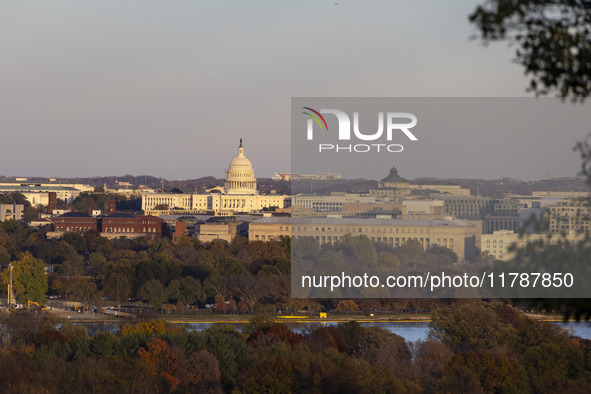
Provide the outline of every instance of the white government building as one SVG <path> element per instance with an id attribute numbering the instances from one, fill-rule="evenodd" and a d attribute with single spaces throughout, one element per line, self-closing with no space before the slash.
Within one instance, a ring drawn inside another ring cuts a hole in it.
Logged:
<path id="1" fill-rule="evenodd" d="M 189 213 L 210 212 L 231 214 L 237 212 L 257 212 L 267 208 L 275 207 L 281 209 L 289 206 L 290 196 L 273 194 L 263 195 L 258 193 L 256 180 L 251 162 L 244 154 L 244 150 L 241 138 L 237 156 L 230 163 L 226 176 L 224 187 L 215 188 L 210 193 L 202 194 L 143 193 L 142 198 L 142 208 L 146 214 L 159 214 L 162 210 L 154 208 L 165 206 L 170 210 L 177 210 Z"/>

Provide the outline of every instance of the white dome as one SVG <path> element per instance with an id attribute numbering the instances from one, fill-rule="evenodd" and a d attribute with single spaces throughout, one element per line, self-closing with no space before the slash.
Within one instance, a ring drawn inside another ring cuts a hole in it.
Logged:
<path id="1" fill-rule="evenodd" d="M 238 154 L 230 163 L 225 182 L 225 190 L 227 194 L 257 194 L 256 179 L 254 176 L 254 171 L 251 163 L 244 155 L 244 149 L 242 145 L 242 140 L 240 140 L 240 145 L 238 149 Z"/>

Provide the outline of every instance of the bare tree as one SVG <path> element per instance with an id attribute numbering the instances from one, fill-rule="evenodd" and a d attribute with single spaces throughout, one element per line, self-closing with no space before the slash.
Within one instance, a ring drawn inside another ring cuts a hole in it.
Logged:
<path id="1" fill-rule="evenodd" d="M 250 310 L 253 311 L 259 301 L 271 295 L 273 286 L 268 277 L 264 277 L 248 275 L 242 275 L 233 278 L 230 284 L 230 288 L 233 293 L 246 303 Z"/>

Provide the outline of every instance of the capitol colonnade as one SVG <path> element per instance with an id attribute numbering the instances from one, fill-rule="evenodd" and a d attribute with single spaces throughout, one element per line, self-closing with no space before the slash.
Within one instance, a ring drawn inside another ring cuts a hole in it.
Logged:
<path id="1" fill-rule="evenodd" d="M 147 213 L 155 214 L 162 210 L 179 210 L 198 213 L 206 212 L 223 213 L 251 213 L 274 207 L 280 209 L 289 207 L 290 196 L 284 195 L 260 195 L 257 189 L 257 182 L 252 164 L 249 159 L 245 156 L 243 143 L 241 138 L 236 157 L 231 160 L 223 187 L 215 188 L 208 193 L 199 194 L 143 193 L 142 198 L 142 209 Z M 166 209 L 156 209 L 157 207 Z"/>

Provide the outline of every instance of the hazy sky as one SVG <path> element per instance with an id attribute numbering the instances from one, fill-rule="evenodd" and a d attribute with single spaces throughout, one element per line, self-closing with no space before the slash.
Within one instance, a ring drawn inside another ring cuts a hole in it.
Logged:
<path id="1" fill-rule="evenodd" d="M 400 97 L 525 96 L 526 79 L 520 66 L 511 63 L 514 50 L 503 43 L 485 47 L 469 38 L 474 31 L 466 16 L 482 1 L 354 1 L 350 0 L 314 1 L 111 1 L 13 1 L 0 4 L 0 104 L 1 134 L 0 175 L 72 177 L 127 174 L 160 176 L 175 180 L 212 175 L 219 177 L 235 155 L 239 138 L 244 138 L 245 152 L 253 164 L 256 176 L 272 176 L 274 172 L 290 170 L 290 97 L 318 96 L 323 97 Z M 565 134 L 565 149 L 559 151 L 554 176 L 576 175 L 577 161 L 571 146 L 583 136 Z M 438 177 L 478 177 L 480 168 L 460 166 L 450 158 L 448 165 L 439 165 Z M 528 179 L 546 175 L 549 171 L 537 172 L 535 163 L 528 163 Z M 487 171 L 487 177 L 514 176 L 501 165 L 497 171 Z M 496 158 L 483 156 L 484 166 L 493 166 Z M 429 176 L 434 174 L 404 172 L 407 177 Z"/>

